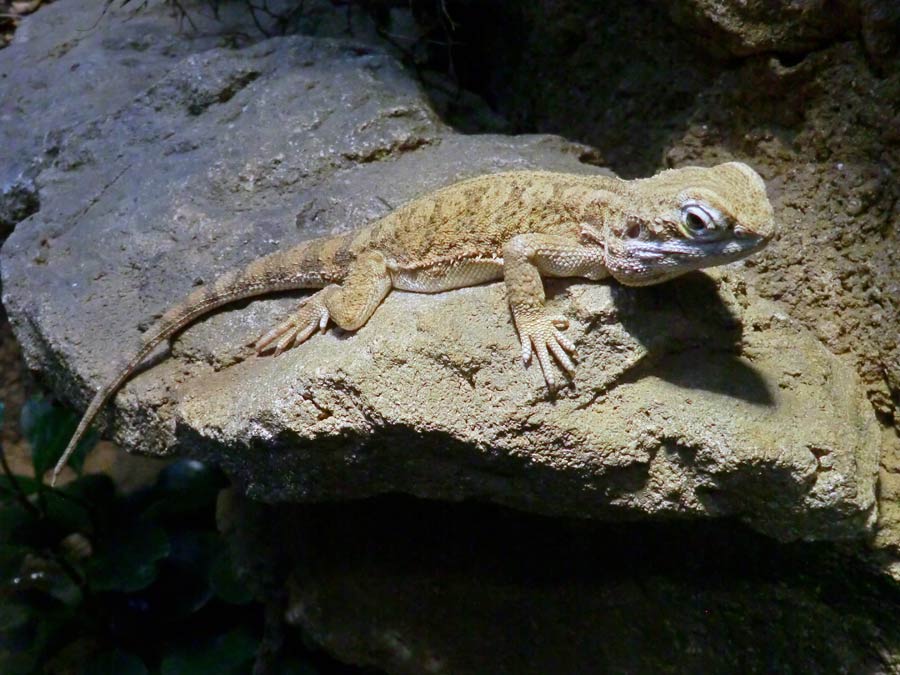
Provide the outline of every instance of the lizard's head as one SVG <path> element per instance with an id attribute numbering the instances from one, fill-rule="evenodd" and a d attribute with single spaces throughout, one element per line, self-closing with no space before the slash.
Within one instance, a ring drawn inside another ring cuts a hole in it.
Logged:
<path id="1" fill-rule="evenodd" d="M 690 167 L 662 172 L 651 178 L 635 181 L 628 197 L 630 209 L 622 222 L 611 225 L 606 245 L 609 271 L 621 284 L 636 286 L 658 283 L 693 270 L 733 262 L 763 248 L 775 232 L 773 209 L 767 197 L 763 181 L 755 171 L 743 163 L 732 162 L 709 168 Z"/>

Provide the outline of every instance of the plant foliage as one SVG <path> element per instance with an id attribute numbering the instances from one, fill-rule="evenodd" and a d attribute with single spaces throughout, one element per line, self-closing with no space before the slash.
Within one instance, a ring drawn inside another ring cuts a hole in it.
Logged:
<path id="1" fill-rule="evenodd" d="M 215 498 L 225 482 L 221 475 L 194 461 L 179 461 L 165 468 L 152 485 L 134 494 L 122 495 L 107 475 L 83 475 L 63 486 L 53 489 L 39 478 L 57 461 L 76 422 L 71 413 L 41 398 L 28 402 L 22 416 L 23 430 L 31 445 L 35 478 L 13 474 L 0 446 L 0 652 L 0 674 L 13 675 L 40 672 L 131 674 L 245 673 L 251 670 L 263 626 L 263 610 L 239 578 L 226 546 L 215 530 Z M 319 672 L 303 660 L 289 659 L 276 672 Z M 97 439 L 88 438 L 70 463 L 79 473 L 85 454 Z"/>

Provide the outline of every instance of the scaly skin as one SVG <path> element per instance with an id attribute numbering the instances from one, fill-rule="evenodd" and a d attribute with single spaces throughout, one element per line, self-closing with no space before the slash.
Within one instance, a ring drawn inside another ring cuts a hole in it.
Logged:
<path id="1" fill-rule="evenodd" d="M 243 270 L 228 273 L 171 308 L 148 332 L 140 349 L 95 396 L 53 473 L 53 482 L 97 414 L 157 345 L 212 310 L 240 299 L 285 290 L 309 288 L 321 289 L 304 300 L 294 315 L 261 337 L 255 345 L 259 352 L 273 349 L 276 355 L 334 324 L 347 331 L 361 328 L 392 289 L 430 294 L 503 278 L 526 365 L 535 354 L 550 391 L 557 387 L 553 361 L 571 377 L 575 370 L 573 342 L 561 332 L 568 326 L 565 318 L 545 315 L 542 277 L 578 277 L 595 280 L 611 276 L 625 285 L 656 284 L 695 269 L 730 263 L 764 247 L 774 233 L 773 212 L 760 177 L 746 165 L 734 162 L 710 168 L 691 167 L 663 172 L 651 178 L 628 181 L 606 177 L 527 171 L 486 175 L 445 187 L 408 203 L 365 228 L 343 236 L 316 239 L 254 261 Z"/>

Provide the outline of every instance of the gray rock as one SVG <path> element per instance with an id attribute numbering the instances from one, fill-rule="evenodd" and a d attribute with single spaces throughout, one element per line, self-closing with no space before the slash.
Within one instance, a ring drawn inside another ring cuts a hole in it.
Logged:
<path id="1" fill-rule="evenodd" d="M 252 563 L 260 557 L 292 560 L 286 619 L 300 628 L 285 640 L 312 639 L 343 661 L 393 674 L 518 675 L 625 673 L 637 675 L 665 673 L 900 673 L 900 628 L 894 619 L 900 606 L 897 588 L 849 556 L 840 556 L 824 544 L 781 545 L 731 523 L 610 524 L 542 518 L 474 504 L 459 505 L 381 498 L 361 503 L 261 508 L 244 500 L 220 500 L 220 523 L 229 528 L 229 538 L 256 583 L 265 582 L 265 567 Z"/>
<path id="2" fill-rule="evenodd" d="M 856 537 L 867 533 L 873 517 L 878 435 L 853 373 L 771 304 L 758 299 L 736 271 L 650 289 L 630 290 L 607 284 L 551 283 L 551 306 L 569 316 L 582 359 L 575 388 L 550 401 L 537 374 L 523 368 L 500 284 L 428 297 L 395 293 L 357 335 L 330 333 L 277 358 L 252 358 L 245 346 L 297 300 L 269 299 L 220 313 L 186 331 L 175 344 L 172 356 L 130 382 L 112 407 L 111 432 L 127 449 L 153 453 L 188 452 L 223 465 L 253 497 L 271 501 L 326 500 L 400 491 L 431 498 L 491 500 L 543 513 L 620 518 L 733 516 L 781 539 Z M 417 194 L 474 174 L 516 168 L 597 171 L 578 160 L 590 150 L 552 137 L 461 136 L 441 124 L 410 77 L 390 57 L 358 44 L 307 38 L 272 39 L 242 50 L 214 49 L 185 57 L 130 102 L 60 135 L 58 154 L 34 179 L 41 192 L 41 210 L 19 224 L 2 249 L 3 300 L 29 362 L 61 396 L 82 406 L 136 346 L 142 329 L 195 285 L 281 246 L 364 224 Z"/>
<path id="3" fill-rule="evenodd" d="M 859 37 L 872 64 L 879 68 L 890 69 L 900 47 L 900 5 L 894 0 L 807 0 L 800 2 L 789 0 L 666 0 L 671 17 L 689 33 L 688 37 L 713 54 L 736 56 L 766 53 L 796 54 L 801 56 L 839 41 Z"/>
<path id="4" fill-rule="evenodd" d="M 710 51 L 726 52 L 738 56 L 764 52 L 802 52 L 811 50 L 842 35 L 848 35 L 858 23 L 858 0 L 807 0 L 799 3 L 792 0 L 667 0 L 672 18 L 686 28 L 697 33 L 694 37 L 704 43 Z"/>
<path id="5" fill-rule="evenodd" d="M 222 45 L 236 27 L 235 9 L 228 8 L 217 22 L 206 12 L 196 12 L 197 5 L 190 1 L 183 4 L 190 9 L 198 30 L 181 32 L 170 8 L 161 3 L 149 3 L 141 12 L 121 7 L 116 3 L 97 3 L 90 0 L 74 0 L 63 5 L 50 3 L 21 23 L 12 43 L 3 51 L 0 66 L 3 95 L 0 101 L 0 145 L 4 150 L 0 163 L 0 237 L 39 206 L 39 193 L 32 179 L 37 172 L 53 160 L 61 142 L 72 129 L 120 109 L 186 56 Z"/>

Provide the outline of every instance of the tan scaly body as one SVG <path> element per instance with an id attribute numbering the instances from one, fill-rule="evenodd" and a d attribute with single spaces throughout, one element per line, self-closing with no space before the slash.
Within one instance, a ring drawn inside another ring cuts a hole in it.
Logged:
<path id="1" fill-rule="evenodd" d="M 100 410 L 156 346 L 210 311 L 239 299 L 286 290 L 316 288 L 292 316 L 257 340 L 256 349 L 280 352 L 302 342 L 332 322 L 347 331 L 361 328 L 391 290 L 432 293 L 503 279 L 526 364 L 535 354 L 549 389 L 556 387 L 553 361 L 569 375 L 574 373 L 575 346 L 561 331 L 567 327 L 565 319 L 545 314 L 542 277 L 577 277 L 596 280 L 611 276 L 627 286 L 658 283 L 692 270 L 732 262 L 762 248 L 774 233 L 773 213 L 761 178 L 746 165 L 734 162 L 710 168 L 691 167 L 667 171 L 648 179 L 632 180 L 531 171 L 490 174 L 451 185 L 405 204 L 367 227 L 347 235 L 312 240 L 256 260 L 242 270 L 226 274 L 167 311 L 147 333 L 141 348 L 96 394 L 53 473 L 54 480 Z"/>

